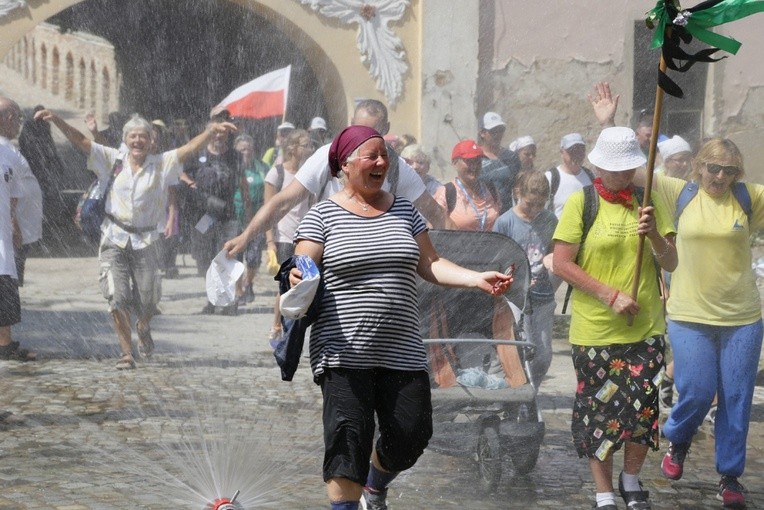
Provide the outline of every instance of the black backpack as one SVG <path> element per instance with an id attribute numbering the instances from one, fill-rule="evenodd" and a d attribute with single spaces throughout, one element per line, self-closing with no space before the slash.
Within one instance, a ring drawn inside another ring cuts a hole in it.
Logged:
<path id="1" fill-rule="evenodd" d="M 447 208 L 447 213 L 450 214 L 454 210 L 456 202 L 456 188 L 453 182 L 449 182 L 444 185 L 445 187 L 445 192 Z M 489 191 L 494 201 L 494 203 L 498 203 L 497 191 L 493 183 L 489 181 L 483 183 Z"/>
<path id="2" fill-rule="evenodd" d="M 549 170 L 550 174 L 550 191 L 549 210 L 554 212 L 554 198 L 559 188 L 560 182 L 560 172 L 556 165 Z M 586 173 L 589 178 L 591 182 L 594 182 L 595 176 L 591 170 L 583 166 L 580 168 Z"/>
<path id="3" fill-rule="evenodd" d="M 584 203 L 582 215 L 583 222 L 581 239 L 578 247 L 582 247 L 587 236 L 598 214 L 599 200 L 598 194 L 593 185 L 587 185 L 582 189 L 584 196 Z M 633 194 L 637 201 L 641 207 L 644 197 L 644 188 L 635 186 Z M 562 310 L 562 314 L 566 313 L 567 308 L 573 289 L 572 285 L 568 284 Z M 581 251 L 580 248 L 575 261 L 578 264 Z M 651 199 L 650 205 L 654 205 Z M 658 273 L 660 279 L 660 271 Z"/>
<path id="4" fill-rule="evenodd" d="M 205 152 L 200 155 L 199 160 L 200 165 L 195 175 L 196 188 L 199 208 L 219 220 L 225 220 L 231 215 L 232 207 L 232 199 L 238 184 L 236 168 L 234 164 L 230 164 L 221 156 L 211 156 Z"/>

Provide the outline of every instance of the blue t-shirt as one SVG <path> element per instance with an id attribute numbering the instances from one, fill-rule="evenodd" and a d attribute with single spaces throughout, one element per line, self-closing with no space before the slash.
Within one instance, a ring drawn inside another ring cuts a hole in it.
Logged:
<path id="1" fill-rule="evenodd" d="M 530 223 L 519 217 L 511 208 L 496 220 L 493 230 L 511 238 L 524 248 L 527 254 L 530 265 L 531 275 L 530 296 L 533 303 L 546 303 L 554 300 L 554 289 L 551 283 L 547 269 L 543 264 L 543 257 L 552 251 L 552 239 L 557 223 L 557 217 L 548 210 L 543 210 Z"/>

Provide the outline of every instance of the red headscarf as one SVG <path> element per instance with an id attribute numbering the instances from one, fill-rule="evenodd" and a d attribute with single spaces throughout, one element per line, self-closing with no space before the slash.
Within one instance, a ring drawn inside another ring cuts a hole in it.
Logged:
<path id="1" fill-rule="evenodd" d="M 362 144 L 372 138 L 378 137 L 383 138 L 375 129 L 366 126 L 358 125 L 353 125 L 346 128 L 337 135 L 330 146 L 328 159 L 331 175 L 335 178 L 341 171 L 341 167 L 347 157 L 355 151 Z"/>

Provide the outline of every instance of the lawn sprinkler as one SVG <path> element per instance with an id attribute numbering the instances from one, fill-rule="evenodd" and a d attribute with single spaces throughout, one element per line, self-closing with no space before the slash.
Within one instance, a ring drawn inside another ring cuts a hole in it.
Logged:
<path id="1" fill-rule="evenodd" d="M 204 510 L 242 510 L 242 506 L 234 502 L 241 492 L 238 489 L 231 498 L 219 498 L 215 500 L 211 503 L 206 506 Z"/>

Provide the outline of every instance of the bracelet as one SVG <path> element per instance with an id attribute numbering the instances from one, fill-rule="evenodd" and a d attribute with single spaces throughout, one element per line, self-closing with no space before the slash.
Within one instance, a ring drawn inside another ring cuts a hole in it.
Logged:
<path id="1" fill-rule="evenodd" d="M 660 259 L 666 256 L 668 253 L 670 249 L 670 243 L 664 239 L 665 246 L 664 250 L 660 253 L 657 253 L 654 248 L 652 248 L 652 252 L 655 257 Z"/>
<path id="2" fill-rule="evenodd" d="M 619 294 L 619 292 L 620 291 L 616 290 L 609 302 L 608 306 L 611 307 L 613 306 Z"/>

